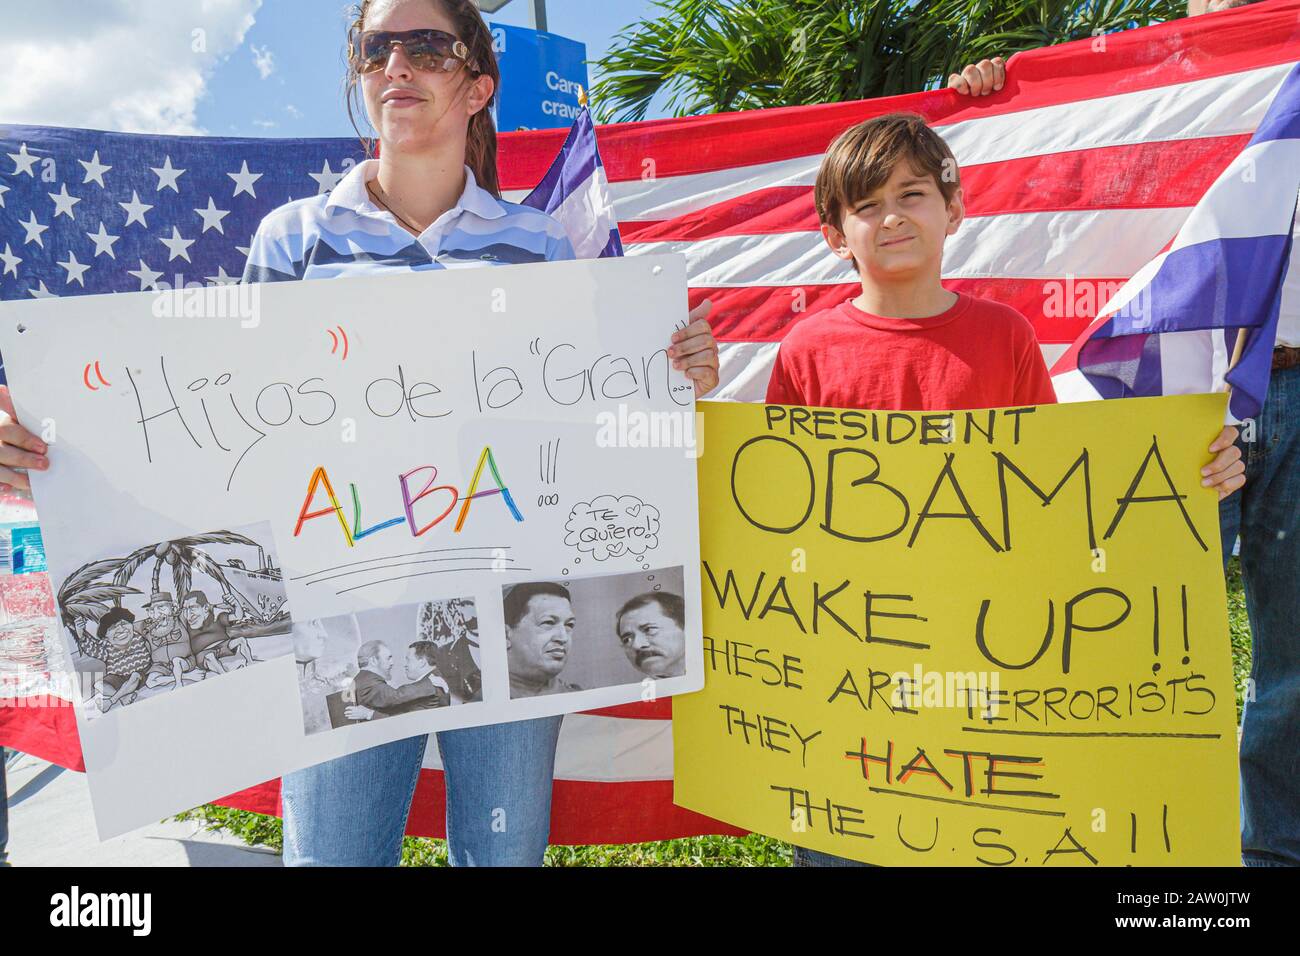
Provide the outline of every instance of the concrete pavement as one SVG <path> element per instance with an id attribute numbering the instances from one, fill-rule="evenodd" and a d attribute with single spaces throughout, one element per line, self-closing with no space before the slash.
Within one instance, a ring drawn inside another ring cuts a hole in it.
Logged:
<path id="1" fill-rule="evenodd" d="M 220 867 L 281 866 L 281 856 L 267 849 L 247 846 L 240 840 L 225 833 L 205 831 L 199 821 L 161 822 L 101 843 L 96 835 L 86 777 L 24 754 L 7 767 L 7 780 L 9 796 L 9 862 L 14 866 L 216 866 Z"/>

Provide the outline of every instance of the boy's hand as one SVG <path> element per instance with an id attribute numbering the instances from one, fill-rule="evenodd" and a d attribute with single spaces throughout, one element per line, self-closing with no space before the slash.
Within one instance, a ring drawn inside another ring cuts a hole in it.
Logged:
<path id="1" fill-rule="evenodd" d="M 999 56 L 966 66 L 961 72 L 951 74 L 948 81 L 948 87 L 964 95 L 981 96 L 1001 90 L 1004 86 L 1006 73 L 1004 59 Z"/>
<path id="2" fill-rule="evenodd" d="M 1239 432 L 1235 426 L 1225 426 L 1219 435 L 1209 447 L 1210 453 L 1217 453 L 1211 463 L 1201 469 L 1203 487 L 1217 487 L 1219 501 L 1222 500 L 1243 486 L 1245 482 L 1245 466 L 1240 449 L 1235 445 Z"/>
<path id="3" fill-rule="evenodd" d="M 681 370 L 693 382 L 697 398 L 702 397 L 718 385 L 719 379 L 719 367 L 718 346 L 706 317 L 711 309 L 711 301 L 706 299 L 689 313 L 690 324 L 672 334 L 670 346 L 667 353 L 675 369 Z"/>

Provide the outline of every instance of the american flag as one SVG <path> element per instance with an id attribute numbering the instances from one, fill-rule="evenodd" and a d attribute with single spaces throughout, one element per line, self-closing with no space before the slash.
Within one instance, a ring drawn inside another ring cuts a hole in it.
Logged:
<path id="1" fill-rule="evenodd" d="M 1029 317 L 1050 365 L 1097 319 L 1099 308 L 1174 239 L 1204 194 L 1249 142 L 1300 54 L 1300 0 L 1270 2 L 1020 54 L 1012 58 L 1003 91 L 975 100 L 942 90 L 886 99 L 604 126 L 596 129 L 616 220 L 628 255 L 679 250 L 687 257 L 691 305 L 710 297 L 723 362 L 722 398 L 761 401 L 779 340 L 798 318 L 856 295 L 856 278 L 823 249 L 810 193 L 821 157 L 835 135 L 860 120 L 901 109 L 921 113 L 945 136 L 961 166 L 969 218 L 947 243 L 944 285 L 1008 303 Z M 733 830 L 673 806 L 670 702 L 566 717 L 557 759 L 552 838 L 557 843 L 620 842 Z M 189 140 L 189 156 L 277 148 L 278 191 L 258 189 L 259 210 L 241 220 L 237 243 L 244 246 L 259 216 L 301 190 L 301 171 L 322 169 L 323 158 L 357 156 L 346 141 Z M 543 180 L 569 132 L 556 130 L 501 135 L 500 166 L 505 197 L 520 202 Z M 0 707 L 0 742 L 78 762 L 69 708 L 43 709 L 67 715 L 67 722 Z M 409 825 L 412 833 L 441 834 L 443 805 L 435 748 L 429 748 L 429 768 L 422 778 Z M 230 797 L 231 804 L 268 813 L 278 809 L 274 783 Z M 17 150 L 12 128 L 0 128 L 0 185 L 31 192 L 33 182 L 9 173 L 2 153 Z M 76 131 L 43 130 L 28 141 L 29 151 L 51 147 Z M 0 236 L 24 235 L 8 208 L 0 211 Z M 76 160 L 93 158 L 85 151 L 73 159 L 69 193 L 86 188 Z M 145 184 L 150 184 L 166 153 L 148 152 Z M 52 199 L 37 198 L 38 221 L 51 224 Z M 112 163 L 107 134 L 92 134 L 104 163 Z M 66 271 L 56 263 L 43 276 L 51 293 Z M 46 721 L 37 731 L 14 730 L 15 714 L 29 726 Z M 225 272 L 236 273 L 243 262 L 235 248 Z M 146 136 L 137 150 L 176 140 Z M 0 295 L 10 298 L 15 279 L 0 280 Z M 139 289 L 135 278 L 119 287 Z"/>
<path id="2" fill-rule="evenodd" d="M 264 214 L 290 200 L 329 191 L 363 155 L 359 139 L 235 139 L 131 134 L 78 129 L 0 125 L 0 299 L 134 292 L 190 285 L 222 285 L 238 282 L 252 236 Z"/>

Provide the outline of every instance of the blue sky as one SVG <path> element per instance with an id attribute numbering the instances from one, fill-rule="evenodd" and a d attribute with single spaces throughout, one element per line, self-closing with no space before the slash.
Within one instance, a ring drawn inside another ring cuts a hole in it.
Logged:
<path id="1" fill-rule="evenodd" d="M 205 92 L 197 101 L 195 115 L 198 126 L 215 135 L 292 137 L 353 135 L 342 100 L 342 52 L 347 21 L 343 0 L 264 0 L 241 43 L 216 63 L 208 77 Z M 586 44 L 589 59 L 599 58 L 620 31 L 655 10 L 650 0 L 551 0 L 547 5 L 548 29 Z M 530 0 L 515 0 L 488 20 L 518 26 L 531 26 Z"/>

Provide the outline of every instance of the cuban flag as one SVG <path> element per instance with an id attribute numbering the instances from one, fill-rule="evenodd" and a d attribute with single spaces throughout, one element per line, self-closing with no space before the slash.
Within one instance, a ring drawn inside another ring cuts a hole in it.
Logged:
<path id="1" fill-rule="evenodd" d="M 1215 392 L 1231 385 L 1230 416 L 1239 421 L 1257 416 L 1266 396 L 1285 282 L 1292 257 L 1297 199 L 1300 195 L 1300 67 L 1298 63 L 1287 75 L 1267 113 L 1244 148 L 1210 186 L 1168 247 L 1125 283 L 1053 368 L 1053 382 L 1060 401 Z M 1233 362 L 1240 336 L 1247 336 L 1238 359 Z"/>
<path id="2" fill-rule="evenodd" d="M 617 220 L 607 178 L 597 145 L 595 129 L 588 108 L 583 105 L 559 152 L 539 183 L 521 203 L 549 214 L 564 226 L 580 259 L 624 255 Z"/>

